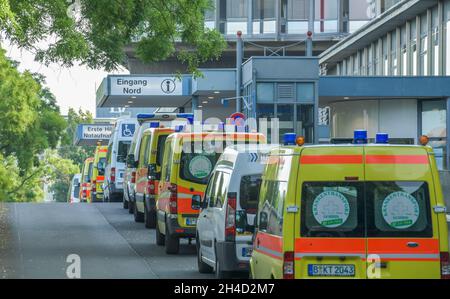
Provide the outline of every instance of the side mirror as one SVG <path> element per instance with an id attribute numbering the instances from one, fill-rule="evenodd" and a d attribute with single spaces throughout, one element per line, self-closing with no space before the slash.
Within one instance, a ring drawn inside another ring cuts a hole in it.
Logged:
<path id="1" fill-rule="evenodd" d="M 193 210 L 200 210 L 202 207 L 201 196 L 199 195 L 193 195 L 192 197 L 191 206 Z"/>
<path id="2" fill-rule="evenodd" d="M 78 182 L 77 187 L 81 187 L 81 183 L 79 183 Z"/>
<path id="3" fill-rule="evenodd" d="M 129 154 L 126 159 L 126 163 L 128 168 L 135 168 L 135 158 L 134 154 Z"/>
<path id="4" fill-rule="evenodd" d="M 261 212 L 259 215 L 259 222 L 258 226 L 259 230 L 267 230 L 268 222 L 268 214 L 265 212 Z"/>

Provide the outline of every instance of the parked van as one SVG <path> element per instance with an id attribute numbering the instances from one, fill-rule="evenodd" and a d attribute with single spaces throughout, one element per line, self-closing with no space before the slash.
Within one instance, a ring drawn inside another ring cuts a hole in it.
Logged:
<path id="1" fill-rule="evenodd" d="M 444 201 L 434 154 L 431 147 L 423 146 L 376 144 L 367 145 L 367 132 L 364 137 L 355 138 L 355 143 L 363 140 L 363 144 L 308 146 L 285 146 L 272 150 L 263 176 L 257 216 L 257 229 L 251 261 L 251 276 L 255 278 L 405 278 L 450 278 L 448 236 Z M 381 138 L 380 143 L 385 143 L 386 138 Z"/>
<path id="2" fill-rule="evenodd" d="M 91 194 L 91 179 L 90 174 L 92 170 L 94 159 L 93 157 L 86 159 L 83 165 L 81 183 L 80 198 L 81 202 L 90 202 Z"/>
<path id="3" fill-rule="evenodd" d="M 157 190 L 161 175 L 161 168 L 166 138 L 171 134 L 174 133 L 174 129 L 168 128 L 150 128 L 145 130 L 143 135 L 139 152 L 139 160 L 136 173 L 136 187 L 134 213 L 134 220 L 137 222 L 144 222 L 146 228 L 155 228 L 156 224 L 156 197 L 158 193 Z"/>
<path id="4" fill-rule="evenodd" d="M 254 230 L 254 222 L 256 214 L 262 173 L 265 167 L 265 162 L 269 152 L 277 145 L 239 145 L 226 148 L 218 161 L 210 179 L 203 199 L 199 196 L 194 196 L 192 206 L 195 211 L 201 209 L 197 224 L 196 242 L 197 248 L 198 268 L 201 273 L 215 272 L 217 278 L 226 278 L 234 272 L 249 272 L 249 262 L 252 251 L 252 238 Z"/>
<path id="5" fill-rule="evenodd" d="M 80 174 L 75 174 L 73 177 L 69 186 L 68 199 L 68 203 L 80 203 L 80 197 L 81 183 L 81 179 L 82 175 Z"/>
<path id="6" fill-rule="evenodd" d="M 90 177 L 91 181 L 91 200 L 94 202 L 99 202 L 103 201 L 103 189 L 102 187 L 104 183 L 105 175 L 105 170 L 108 148 L 105 146 L 97 146 L 95 152 L 91 173 L 92 173 Z"/>
<path id="7" fill-rule="evenodd" d="M 158 245 L 165 245 L 166 252 L 172 255 L 179 252 L 179 238 L 195 238 L 197 220 L 199 211 L 191 208 L 193 194 L 203 196 L 208 180 L 219 157 L 226 146 L 238 143 L 248 143 L 252 144 L 267 143 L 264 135 L 257 133 L 239 133 L 207 132 L 205 133 L 174 133 L 167 138 L 165 148 L 160 182 L 158 187 L 157 210 L 156 241 Z"/>
<path id="8" fill-rule="evenodd" d="M 107 163 L 105 173 L 105 180 L 104 187 L 105 201 L 122 201 L 123 199 L 125 165 L 126 160 L 136 128 L 138 124 L 136 118 L 119 118 L 116 122 L 113 132 L 108 145 L 108 150 Z"/>
<path id="9" fill-rule="evenodd" d="M 135 133 L 132 140 L 131 144 L 126 160 L 126 164 L 124 176 L 124 183 L 123 208 L 128 209 L 130 214 L 134 212 L 134 207 L 136 188 L 135 190 L 136 176 L 136 171 L 139 160 L 139 151 L 143 133 L 146 129 L 150 128 L 150 122 L 145 122 L 137 126 Z"/>

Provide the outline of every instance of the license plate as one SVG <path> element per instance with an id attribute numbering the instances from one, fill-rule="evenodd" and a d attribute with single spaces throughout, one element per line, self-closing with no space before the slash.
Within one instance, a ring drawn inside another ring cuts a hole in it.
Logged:
<path id="1" fill-rule="evenodd" d="M 253 249 L 254 248 L 249 247 L 246 247 L 242 248 L 242 256 L 245 257 L 251 257 Z"/>
<path id="2" fill-rule="evenodd" d="M 197 221 L 197 218 L 186 218 L 186 224 L 189 225 L 196 225 Z"/>
<path id="3" fill-rule="evenodd" d="M 355 266 L 353 265 L 327 265 L 309 264 L 308 267 L 308 275 L 311 276 L 324 276 L 345 277 L 351 277 L 355 276 Z"/>

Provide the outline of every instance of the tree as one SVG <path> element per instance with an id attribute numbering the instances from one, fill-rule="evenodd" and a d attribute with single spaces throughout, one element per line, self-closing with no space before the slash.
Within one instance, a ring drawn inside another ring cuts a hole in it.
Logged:
<path id="1" fill-rule="evenodd" d="M 109 71 L 115 69 L 125 61 L 125 48 L 134 47 L 138 57 L 145 62 L 153 62 L 176 57 L 186 64 L 189 71 L 194 73 L 200 63 L 213 59 L 218 59 L 226 44 L 219 32 L 204 27 L 204 12 L 212 8 L 212 0 L 71 0 L 0 0 L 3 11 L 0 15 L 0 29 L 8 39 L 20 47 L 33 51 L 36 55 L 36 59 L 47 64 L 57 62 L 64 66 L 72 66 L 75 61 L 80 61 L 92 68 L 104 68 Z M 49 41 L 48 46 L 42 47 L 40 42 Z"/>
<path id="2" fill-rule="evenodd" d="M 77 165 L 81 168 L 85 160 L 93 154 L 95 150 L 95 146 L 75 146 L 73 142 L 75 134 L 79 124 L 86 124 L 93 123 L 93 118 L 92 114 L 88 111 L 83 111 L 80 109 L 77 113 L 74 109 L 70 108 L 68 112 L 67 121 L 67 125 L 66 130 L 61 139 L 61 144 L 58 151 L 60 156 L 66 159 L 70 159 Z"/>
<path id="3" fill-rule="evenodd" d="M 17 71 L 16 65 L 5 57 L 4 51 L 0 49 L 0 176 L 0 201 L 33 201 L 41 199 L 43 194 L 42 187 L 46 164 L 42 160 L 43 155 L 47 149 L 56 147 L 66 126 L 66 121 L 59 115 L 59 108 L 56 104 L 55 98 L 47 88 L 42 87 L 45 81 L 43 77 L 38 75 L 27 72 L 21 73 Z"/>

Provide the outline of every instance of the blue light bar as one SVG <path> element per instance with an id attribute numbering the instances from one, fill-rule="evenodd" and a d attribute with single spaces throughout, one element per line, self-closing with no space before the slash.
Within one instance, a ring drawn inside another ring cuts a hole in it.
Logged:
<path id="1" fill-rule="evenodd" d="M 158 122 L 151 122 L 150 124 L 150 128 L 158 128 L 160 125 L 160 123 Z"/>
<path id="2" fill-rule="evenodd" d="M 355 130 L 354 133 L 354 144 L 367 144 L 368 142 L 367 135 L 367 131 L 365 130 Z"/>
<path id="3" fill-rule="evenodd" d="M 141 124 L 145 122 L 154 121 L 167 121 L 174 120 L 178 118 L 183 118 L 188 120 L 191 125 L 193 122 L 194 116 L 193 114 L 185 113 L 177 113 L 179 114 L 173 113 L 151 113 L 149 114 L 138 114 L 137 117 L 138 122 Z"/>
<path id="4" fill-rule="evenodd" d="M 295 133 L 285 133 L 283 137 L 284 145 L 295 145 L 296 143 L 296 137 L 297 137 Z"/>
<path id="5" fill-rule="evenodd" d="M 388 144 L 389 142 L 389 135 L 386 133 L 377 133 L 376 136 L 376 143 L 379 144 Z"/>

